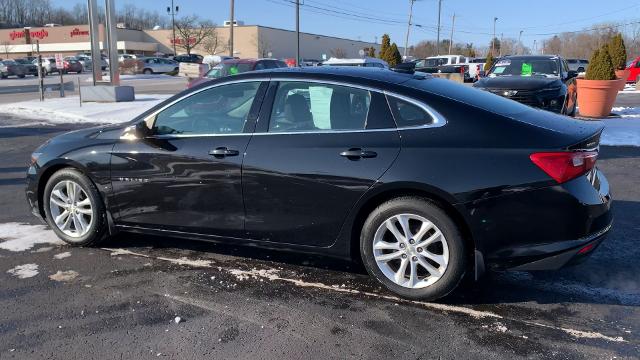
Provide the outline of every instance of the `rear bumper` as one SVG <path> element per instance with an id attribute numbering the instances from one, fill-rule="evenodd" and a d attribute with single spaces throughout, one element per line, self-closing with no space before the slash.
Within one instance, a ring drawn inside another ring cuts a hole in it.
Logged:
<path id="1" fill-rule="evenodd" d="M 560 243 L 538 246 L 536 250 L 547 254 L 537 257 L 531 257 L 527 259 L 520 259 L 520 261 L 527 261 L 521 264 L 507 268 L 510 270 L 525 271 L 556 270 L 566 266 L 578 264 L 590 256 L 593 252 L 605 239 L 612 226 L 608 225 L 604 230 L 582 239 Z M 557 248 L 569 247 L 569 250 L 557 252 Z M 575 246 L 578 242 L 581 245 Z"/>
<path id="2" fill-rule="evenodd" d="M 483 266 L 488 269 L 503 270 L 552 270 L 574 263 L 589 254 L 603 241 L 610 230 L 613 219 L 611 208 L 612 200 L 607 180 L 600 171 L 594 170 L 591 174 L 579 177 L 566 183 L 474 201 L 464 206 L 470 215 L 472 235 L 475 241 L 477 251 L 482 252 Z"/>

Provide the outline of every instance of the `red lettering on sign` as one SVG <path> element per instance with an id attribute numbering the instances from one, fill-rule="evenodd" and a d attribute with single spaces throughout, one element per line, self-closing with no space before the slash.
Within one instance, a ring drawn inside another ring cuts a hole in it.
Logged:
<path id="1" fill-rule="evenodd" d="M 70 36 L 72 37 L 77 36 L 89 36 L 89 31 L 85 30 L 80 30 L 79 28 L 75 28 L 70 32 Z"/>
<path id="2" fill-rule="evenodd" d="M 170 43 L 172 44 L 181 45 L 185 43 L 184 39 L 178 38 L 174 38 L 176 39 L 170 39 Z M 194 44 L 196 43 L 196 39 L 194 38 L 189 38 L 188 41 L 189 44 Z"/>
<path id="3" fill-rule="evenodd" d="M 30 32 L 30 37 L 33 38 L 42 39 L 48 37 L 48 33 L 46 30 L 42 29 L 41 30 L 31 31 Z M 17 31 L 13 30 L 9 35 L 9 36 L 12 41 L 18 38 L 24 38 L 26 34 L 22 31 Z"/>

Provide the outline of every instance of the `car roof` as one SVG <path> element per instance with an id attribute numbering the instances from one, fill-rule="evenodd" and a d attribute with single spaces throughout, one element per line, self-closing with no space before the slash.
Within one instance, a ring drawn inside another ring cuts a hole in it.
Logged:
<path id="1" fill-rule="evenodd" d="M 504 56 L 500 58 L 502 59 L 506 59 L 525 60 L 554 60 L 562 57 L 555 55 L 510 55 L 508 56 Z"/>
<path id="2" fill-rule="evenodd" d="M 289 67 L 269 69 L 242 73 L 243 74 L 233 75 L 235 77 L 242 76 L 243 78 L 262 77 L 266 75 L 273 77 L 311 78 L 319 78 L 329 80 L 344 80 L 355 83 L 364 83 L 371 81 L 382 82 L 392 84 L 399 84 L 412 79 L 422 79 L 426 77 L 410 73 L 403 73 L 381 68 L 363 67 L 327 66 L 319 67 Z"/>

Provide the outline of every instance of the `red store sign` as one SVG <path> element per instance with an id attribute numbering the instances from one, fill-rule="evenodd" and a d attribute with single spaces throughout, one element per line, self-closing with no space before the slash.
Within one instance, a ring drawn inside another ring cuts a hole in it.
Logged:
<path id="1" fill-rule="evenodd" d="M 87 30 L 80 30 L 79 28 L 75 28 L 70 32 L 70 36 L 72 37 L 77 36 L 89 36 L 89 31 Z"/>
<path id="2" fill-rule="evenodd" d="M 40 29 L 42 30 L 34 30 L 29 32 L 31 38 L 42 39 L 48 37 L 48 32 L 44 29 Z M 12 41 L 18 38 L 18 39 L 26 37 L 25 36 L 25 32 L 23 31 L 17 31 L 13 30 L 9 35 L 9 36 Z"/>
<path id="3" fill-rule="evenodd" d="M 176 39 L 170 39 L 170 43 L 172 44 L 181 45 L 185 43 L 184 39 L 178 38 L 174 38 Z M 188 43 L 191 44 L 195 44 L 196 40 L 194 37 L 188 39 Z"/>

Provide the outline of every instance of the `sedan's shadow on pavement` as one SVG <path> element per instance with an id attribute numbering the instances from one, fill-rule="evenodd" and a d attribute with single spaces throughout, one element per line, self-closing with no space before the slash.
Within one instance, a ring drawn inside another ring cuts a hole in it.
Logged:
<path id="1" fill-rule="evenodd" d="M 438 302 L 462 305 L 489 305 L 524 302 L 533 302 L 543 304 L 574 303 L 609 304 L 617 305 L 640 306 L 640 280 L 636 277 L 640 270 L 640 266 L 634 259 L 640 258 L 639 251 L 631 243 L 637 240 L 637 235 L 627 229 L 640 222 L 640 202 L 618 201 L 614 204 L 615 221 L 613 229 L 608 237 L 588 260 L 578 265 L 554 271 L 532 273 L 514 272 L 495 273 L 490 271 L 476 283 L 471 273 L 465 278 L 458 290 Z M 304 267 L 307 273 L 315 268 L 321 271 L 332 271 L 338 273 L 323 280 L 332 283 L 339 283 L 345 279 L 340 273 L 362 282 L 363 288 L 372 289 L 377 285 L 372 279 L 368 279 L 364 268 L 359 262 L 342 260 L 323 256 L 303 254 L 246 246 L 125 233 L 120 233 L 103 246 L 113 248 L 128 248 L 135 252 L 135 248 L 144 248 L 156 251 L 178 251 L 182 257 L 186 253 L 195 258 L 213 255 L 223 255 L 278 263 L 288 265 Z"/>

